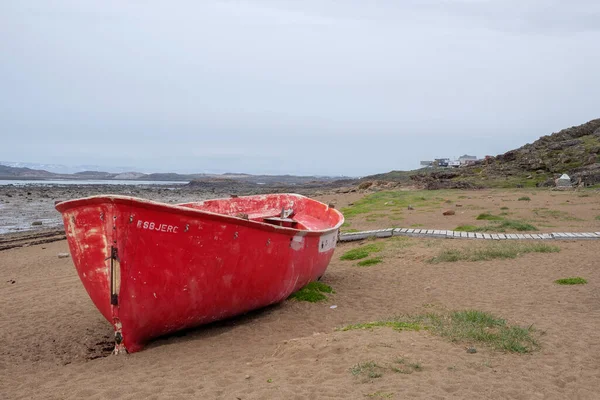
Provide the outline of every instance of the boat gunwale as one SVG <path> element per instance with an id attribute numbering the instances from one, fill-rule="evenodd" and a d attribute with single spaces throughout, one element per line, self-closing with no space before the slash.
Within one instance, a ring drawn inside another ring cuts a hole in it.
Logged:
<path id="1" fill-rule="evenodd" d="M 179 204 L 201 203 L 205 201 L 224 200 L 229 199 L 225 197 L 207 199 L 196 202 L 191 202 L 176 204 L 170 204 L 146 199 L 133 196 L 117 195 L 97 195 L 63 201 L 55 204 L 55 208 L 62 213 L 70 209 L 82 206 L 105 203 L 120 204 L 131 206 L 170 212 L 170 213 L 213 220 L 219 220 L 266 231 L 276 232 L 290 234 L 300 234 L 304 236 L 319 236 L 339 229 L 345 220 L 343 214 L 338 210 L 318 201 L 302 195 L 294 193 L 279 193 L 275 194 L 267 194 L 243 196 L 237 198 L 250 198 L 264 196 L 290 196 L 315 202 L 322 204 L 329 210 L 333 210 L 340 218 L 336 225 L 326 229 L 315 230 L 307 229 L 302 230 L 293 228 L 274 225 L 263 222 L 249 220 L 230 215 L 222 214 L 183 206 Z"/>

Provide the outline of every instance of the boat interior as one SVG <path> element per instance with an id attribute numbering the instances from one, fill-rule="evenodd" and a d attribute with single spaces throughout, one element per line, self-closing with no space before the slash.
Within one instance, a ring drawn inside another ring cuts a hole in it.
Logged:
<path id="1" fill-rule="evenodd" d="M 282 198 L 275 196 L 272 199 L 263 197 L 259 203 L 253 199 L 239 198 L 211 200 L 201 202 L 178 204 L 180 206 L 232 216 L 252 221 L 301 230 L 322 230 L 330 228 L 336 225 L 338 221 L 337 214 L 328 211 L 328 207 L 319 206 L 312 204 L 312 200 L 299 200 L 295 198 Z"/>

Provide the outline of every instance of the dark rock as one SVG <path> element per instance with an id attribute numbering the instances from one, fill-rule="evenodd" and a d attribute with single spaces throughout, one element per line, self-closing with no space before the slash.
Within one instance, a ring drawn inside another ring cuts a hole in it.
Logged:
<path id="1" fill-rule="evenodd" d="M 515 161 L 517 157 L 517 152 L 516 150 L 512 150 L 501 155 L 497 156 L 497 159 L 504 162 Z"/>
<path id="2" fill-rule="evenodd" d="M 568 147 L 582 144 L 582 140 L 580 139 L 574 139 L 570 140 L 567 140 L 555 143 L 548 144 L 548 148 L 551 150 L 562 150 Z"/>
<path id="3" fill-rule="evenodd" d="M 369 189 L 374 183 L 370 181 L 366 181 L 368 182 L 361 182 L 363 183 L 359 184 L 358 189 L 363 190 Z"/>

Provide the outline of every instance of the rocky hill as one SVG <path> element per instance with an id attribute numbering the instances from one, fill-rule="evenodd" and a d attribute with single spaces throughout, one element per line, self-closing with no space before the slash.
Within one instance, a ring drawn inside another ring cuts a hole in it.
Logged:
<path id="1" fill-rule="evenodd" d="M 455 169 L 418 170 L 409 175 L 411 184 L 430 189 L 447 188 L 462 188 L 554 186 L 555 180 L 564 173 L 570 176 L 574 185 L 592 186 L 600 184 L 600 119 L 595 119 L 581 125 L 568 128 L 552 134 L 541 137 L 534 142 L 502 154 L 479 161 L 473 165 Z M 389 173 L 363 178 L 363 180 L 389 180 L 405 182 L 407 174 L 395 170 Z"/>
<path id="2" fill-rule="evenodd" d="M 480 173 L 491 175 L 506 175 L 519 176 L 524 173 L 538 175 L 536 181 L 541 185 L 551 186 L 554 180 L 563 173 L 569 174 L 575 183 L 583 183 L 587 185 L 600 184 L 600 119 L 596 119 L 581 125 L 565 129 L 553 134 L 544 136 L 533 143 L 497 156 L 482 165 Z M 475 167 L 473 172 L 478 172 Z"/>
<path id="3" fill-rule="evenodd" d="M 8 166 L 0 165 L 0 179 L 46 179 L 51 178 L 56 175 L 44 170 L 38 170 L 22 167 L 12 167 Z"/>

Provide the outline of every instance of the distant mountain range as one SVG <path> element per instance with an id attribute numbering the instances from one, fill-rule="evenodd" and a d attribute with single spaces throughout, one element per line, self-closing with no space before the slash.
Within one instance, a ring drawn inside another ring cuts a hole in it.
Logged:
<path id="1" fill-rule="evenodd" d="M 10 162 L 0 161 L 0 179 L 9 180 L 49 180 L 58 179 L 81 180 L 109 180 L 160 181 L 217 181 L 222 180 L 261 184 L 283 183 L 290 184 L 302 184 L 317 181 L 323 181 L 327 182 L 339 180 L 347 180 L 353 178 L 345 177 L 309 176 L 277 175 L 254 175 L 241 173 L 207 174 L 202 173 L 194 174 L 162 173 L 145 173 L 128 170 L 123 171 L 119 168 L 109 168 L 105 171 L 95 170 L 93 166 L 86 166 L 68 167 L 63 165 Z M 65 171 L 77 171 L 75 172 L 63 172 Z"/>
<path id="2" fill-rule="evenodd" d="M 41 170 L 57 174 L 73 174 L 85 171 L 106 171 L 112 173 L 121 173 L 135 170 L 135 167 L 106 167 L 95 165 L 82 165 L 70 166 L 59 164 L 45 164 L 24 162 L 0 161 L 0 165 L 16 168 L 28 168 L 34 170 Z"/>

